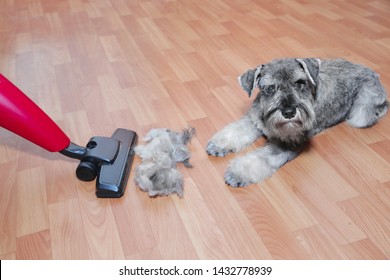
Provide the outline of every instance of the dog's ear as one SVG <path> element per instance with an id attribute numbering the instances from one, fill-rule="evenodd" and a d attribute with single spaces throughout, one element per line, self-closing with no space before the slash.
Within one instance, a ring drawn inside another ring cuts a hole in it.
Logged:
<path id="1" fill-rule="evenodd" d="M 317 86 L 317 80 L 321 63 L 321 60 L 319 59 L 309 58 L 306 58 L 302 59 L 296 59 L 296 60 L 301 66 L 305 72 L 308 77 L 310 81 L 313 86 Z"/>
<path id="2" fill-rule="evenodd" d="M 258 86 L 258 82 L 259 82 L 262 65 L 255 68 L 256 69 L 251 69 L 247 71 L 242 75 L 238 77 L 238 81 L 241 87 L 247 92 L 249 97 L 251 96 L 253 90 Z"/>

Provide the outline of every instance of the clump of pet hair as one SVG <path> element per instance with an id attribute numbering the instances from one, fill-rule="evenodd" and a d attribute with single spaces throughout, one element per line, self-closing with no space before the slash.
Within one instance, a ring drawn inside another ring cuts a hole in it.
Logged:
<path id="1" fill-rule="evenodd" d="M 179 197 L 183 197 L 183 176 L 177 169 L 177 163 L 182 163 L 187 167 L 193 167 L 189 161 L 191 155 L 187 145 L 196 132 L 194 128 L 184 129 L 180 132 L 173 131 L 165 128 L 159 128 L 155 129 L 151 129 L 143 139 L 146 144 L 135 146 L 135 152 L 141 159 L 141 164 L 136 167 L 135 172 L 135 181 L 140 189 L 148 193 L 150 197 L 168 195 L 175 192 Z"/>

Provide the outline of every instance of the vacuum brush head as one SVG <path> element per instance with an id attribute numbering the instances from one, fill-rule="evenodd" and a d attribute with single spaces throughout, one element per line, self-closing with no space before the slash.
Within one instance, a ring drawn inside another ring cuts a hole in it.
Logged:
<path id="1" fill-rule="evenodd" d="M 134 148 L 137 143 L 137 135 L 134 131 L 123 129 L 117 129 L 111 137 L 92 137 L 87 144 L 85 148 L 72 143 L 65 149 L 59 152 L 64 155 L 73 158 L 79 159 L 80 163 L 76 170 L 76 174 L 79 179 L 83 181 L 93 181 L 97 176 L 96 185 L 96 196 L 100 198 L 118 198 L 123 196 L 126 186 L 134 156 Z"/>
<path id="2" fill-rule="evenodd" d="M 117 129 L 111 138 L 117 139 L 120 142 L 119 149 L 116 159 L 112 164 L 103 164 L 98 175 L 96 183 L 96 196 L 102 198 L 118 198 L 123 196 L 130 172 L 131 167 L 134 157 L 134 148 L 137 142 L 137 134 L 133 131 L 122 129 Z"/>

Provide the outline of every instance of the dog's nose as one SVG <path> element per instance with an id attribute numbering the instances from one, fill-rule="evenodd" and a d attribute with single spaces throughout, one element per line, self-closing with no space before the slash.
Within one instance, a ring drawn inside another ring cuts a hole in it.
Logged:
<path id="1" fill-rule="evenodd" d="M 282 109 L 282 114 L 284 118 L 288 119 L 292 119 L 295 115 L 296 113 L 296 109 L 292 107 L 288 107 L 283 110 Z"/>

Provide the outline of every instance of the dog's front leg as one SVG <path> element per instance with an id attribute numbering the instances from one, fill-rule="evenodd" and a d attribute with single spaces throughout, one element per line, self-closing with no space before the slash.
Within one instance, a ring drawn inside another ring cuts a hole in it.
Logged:
<path id="1" fill-rule="evenodd" d="M 232 152 L 237 152 L 241 150 L 251 144 L 259 137 L 264 134 L 260 130 L 255 127 L 253 123 L 247 114 L 240 119 L 226 126 L 221 130 L 214 135 L 209 141 L 206 147 L 206 150 L 209 155 L 222 157 Z"/>
<path id="2" fill-rule="evenodd" d="M 244 156 L 233 159 L 229 164 L 224 176 L 226 184 L 227 184 L 233 187 L 240 187 L 255 183 L 261 182 L 262 181 L 273 174 L 273 173 L 287 162 L 291 160 L 297 156 L 299 152 L 282 147 L 281 147 L 274 143 L 267 143 L 265 146 L 247 154 Z"/>

